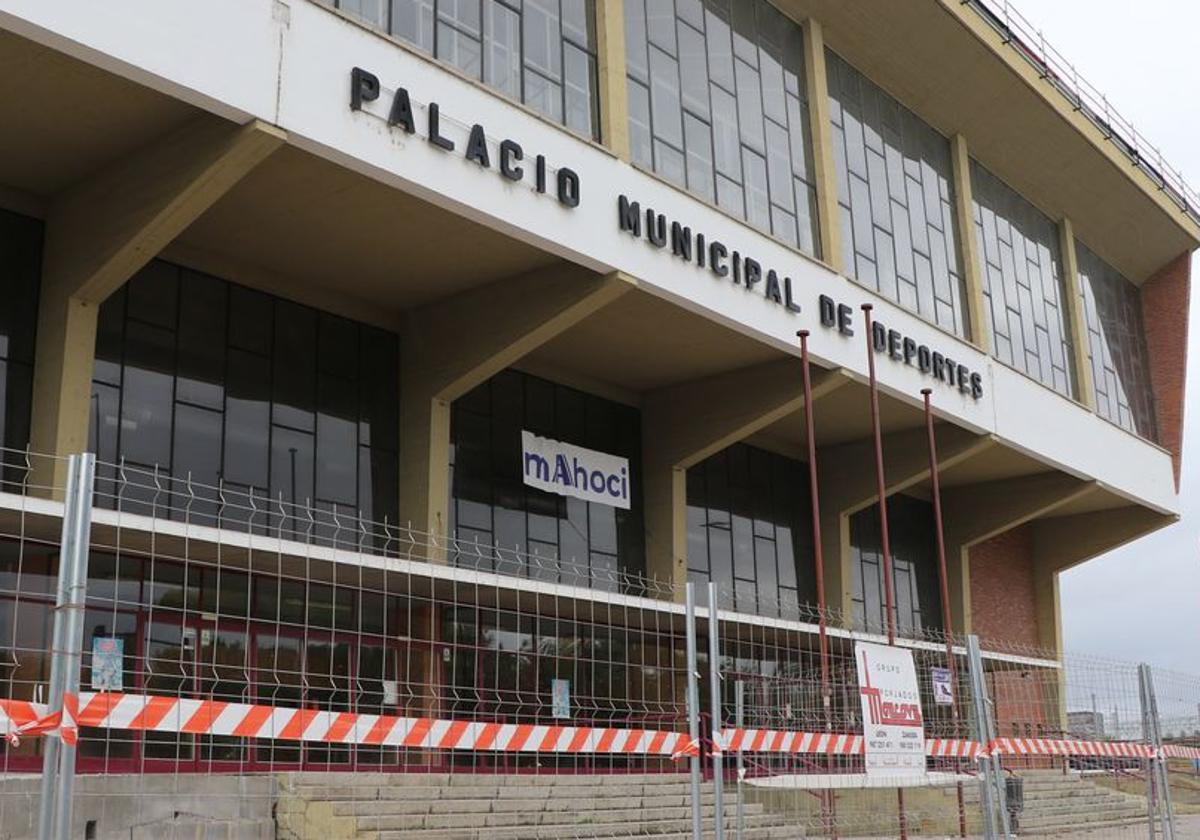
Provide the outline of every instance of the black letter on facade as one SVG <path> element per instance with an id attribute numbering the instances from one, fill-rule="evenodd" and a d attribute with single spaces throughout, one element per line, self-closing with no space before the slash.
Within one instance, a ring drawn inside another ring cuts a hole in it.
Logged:
<path id="1" fill-rule="evenodd" d="M 630 202 L 625 195 L 620 195 L 618 201 L 618 221 L 620 230 L 629 232 L 635 236 L 641 236 L 641 219 L 639 202 Z"/>
<path id="2" fill-rule="evenodd" d="M 912 338 L 905 337 L 902 342 L 903 361 L 910 366 L 916 354 L 917 348 L 916 342 Z"/>
<path id="3" fill-rule="evenodd" d="M 455 147 L 454 142 L 442 136 L 439 130 L 440 117 L 438 104 L 431 102 L 428 107 L 428 118 L 429 122 L 428 131 L 428 140 L 432 144 L 447 151 L 452 151 Z"/>
<path id="4" fill-rule="evenodd" d="M 358 67 L 354 67 L 351 74 L 351 110 L 361 110 L 363 103 L 376 100 L 380 92 L 380 83 L 378 77 L 373 74 Z"/>
<path id="5" fill-rule="evenodd" d="M 535 188 L 538 193 L 545 193 L 546 189 L 546 161 L 544 155 L 536 155 L 535 166 Z"/>
<path id="6" fill-rule="evenodd" d="M 934 351 L 932 355 L 931 373 L 933 377 L 940 380 L 943 379 L 945 361 L 942 355 L 938 352 Z"/>
<path id="7" fill-rule="evenodd" d="M 928 347 L 924 345 L 919 345 L 917 349 L 917 365 L 920 372 L 925 373 L 929 373 L 932 367 L 932 362 L 931 353 Z"/>
<path id="8" fill-rule="evenodd" d="M 747 291 L 752 290 L 755 284 L 761 281 L 762 277 L 761 265 L 755 260 L 751 258 L 746 258 L 744 264 L 745 284 Z"/>
<path id="9" fill-rule="evenodd" d="M 698 267 L 704 268 L 706 263 L 706 242 L 704 234 L 697 234 L 696 239 L 696 260 Z"/>
<path id="10" fill-rule="evenodd" d="M 571 169 L 563 167 L 558 170 L 557 181 L 558 202 L 567 207 L 577 207 L 580 202 L 580 184 L 578 175 Z"/>
<path id="11" fill-rule="evenodd" d="M 690 228 L 682 225 L 677 222 L 671 222 L 671 248 L 673 256 L 678 256 L 686 260 L 690 261 L 692 257 L 692 237 Z"/>
<path id="12" fill-rule="evenodd" d="M 957 366 L 957 382 L 960 392 L 967 393 L 970 386 L 969 369 L 965 366 L 961 364 Z"/>
<path id="13" fill-rule="evenodd" d="M 490 168 L 490 159 L 486 144 L 486 139 L 483 127 L 479 124 L 475 124 L 471 129 L 465 153 L 466 159 L 475 161 L 484 168 Z"/>
<path id="14" fill-rule="evenodd" d="M 838 304 L 838 328 L 840 333 L 846 336 L 853 336 L 854 332 L 852 324 L 853 311 L 850 306 L 843 304 Z"/>
<path id="15" fill-rule="evenodd" d="M 887 331 L 887 335 L 888 355 L 895 359 L 900 359 L 901 335 L 897 330 L 892 329 Z"/>
<path id="16" fill-rule="evenodd" d="M 396 92 L 389 114 L 388 123 L 392 126 L 401 126 L 406 132 L 411 134 L 415 132 L 415 124 L 411 104 L 407 90 L 400 87 Z"/>
<path id="17" fill-rule="evenodd" d="M 774 269 L 770 269 L 767 273 L 766 288 L 765 286 L 764 294 L 768 299 L 778 304 L 782 304 L 782 295 L 778 275 Z"/>
<path id="18" fill-rule="evenodd" d="M 723 262 L 728 255 L 728 250 L 720 241 L 713 241 L 709 248 L 709 261 L 711 269 L 716 276 L 720 277 L 724 277 L 728 275 L 729 269 Z"/>
<path id="19" fill-rule="evenodd" d="M 834 301 L 829 296 L 822 294 L 818 300 L 819 318 L 821 325 L 828 328 L 833 328 L 836 324 L 836 307 Z"/>
<path id="20" fill-rule="evenodd" d="M 523 167 L 513 166 L 513 161 L 519 161 L 523 159 L 523 149 L 517 142 L 506 139 L 501 142 L 499 150 L 499 166 L 501 174 L 510 180 L 517 181 L 521 180 L 523 176 Z"/>
<path id="21" fill-rule="evenodd" d="M 660 248 L 665 247 L 667 240 L 667 234 L 666 219 L 665 215 L 656 213 L 652 209 L 648 208 L 646 212 L 647 237 L 650 243 Z"/>
<path id="22" fill-rule="evenodd" d="M 791 277 L 784 277 L 784 304 L 786 309 L 797 314 L 801 311 L 800 305 L 796 303 L 793 298 L 792 285 Z"/>
<path id="23" fill-rule="evenodd" d="M 875 352 L 885 352 L 887 349 L 887 332 L 884 326 L 877 320 L 872 323 L 872 341 Z"/>
<path id="24" fill-rule="evenodd" d="M 983 396 L 983 387 L 981 374 L 977 373 L 972 373 L 970 379 L 970 387 L 972 397 L 977 400 Z"/>

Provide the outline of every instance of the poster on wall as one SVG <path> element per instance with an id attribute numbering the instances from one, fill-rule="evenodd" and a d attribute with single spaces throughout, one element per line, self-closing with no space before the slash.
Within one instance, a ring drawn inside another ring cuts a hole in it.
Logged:
<path id="1" fill-rule="evenodd" d="M 552 715 L 554 719 L 567 719 L 571 718 L 570 707 L 570 681 L 565 679 L 553 679 L 551 683 Z"/>
<path id="2" fill-rule="evenodd" d="M 909 775 L 925 773 L 925 744 L 919 687 L 911 650 L 863 642 L 856 642 L 855 653 L 863 722 L 866 772 L 870 775 Z"/>
<path id="3" fill-rule="evenodd" d="M 953 705 L 954 699 L 951 675 L 949 668 L 931 667 L 931 684 L 933 697 L 936 704 L 941 705 Z"/>
<path id="4" fill-rule="evenodd" d="M 541 437 L 523 429 L 522 434 L 522 463 L 524 484 L 553 493 L 630 510 L 630 480 L 628 459 Z"/>
<path id="5" fill-rule="evenodd" d="M 93 637 L 92 649 L 91 687 L 93 691 L 118 692 L 123 691 L 123 639 L 107 637 Z"/>

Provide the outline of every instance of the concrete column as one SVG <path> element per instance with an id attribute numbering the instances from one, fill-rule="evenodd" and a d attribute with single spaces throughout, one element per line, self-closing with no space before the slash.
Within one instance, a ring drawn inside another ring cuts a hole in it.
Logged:
<path id="1" fill-rule="evenodd" d="M 52 198 L 47 214 L 45 253 L 39 309 L 32 411 L 31 447 L 34 452 L 64 456 L 87 449 L 88 419 L 98 306 L 287 139 L 279 129 L 256 121 L 241 127 L 206 115 Z M 32 483 L 48 488 L 47 494 L 60 496 L 65 483 L 65 462 L 35 459 Z"/>
<path id="2" fill-rule="evenodd" d="M 602 143 L 621 159 L 628 162 L 631 158 L 628 122 L 628 98 L 626 74 L 626 57 L 624 11 L 624 0 L 597 0 L 596 6 L 598 85 Z"/>
<path id="3" fill-rule="evenodd" d="M 1092 492 L 1097 486 L 1058 471 L 957 486 L 943 491 L 946 552 L 952 628 L 956 634 L 973 633 L 970 565 L 971 547 L 1051 512 Z"/>
<path id="4" fill-rule="evenodd" d="M 453 401 L 632 288 L 632 281 L 619 274 L 600 276 L 581 267 L 564 263 L 514 278 L 505 279 L 404 314 L 401 332 L 400 487 L 400 521 L 412 530 L 417 554 L 436 562 L 445 562 L 449 495 L 450 408 Z"/>
<path id="5" fill-rule="evenodd" d="M 1094 410 L 1096 405 L 1084 304 L 1075 246 L 1075 237 L 1070 219 L 1064 217 L 1059 224 L 1060 246 L 1062 258 L 1066 312 L 1071 332 L 1071 344 L 1076 386 L 1076 400 Z"/>
<path id="6" fill-rule="evenodd" d="M 687 578 L 686 470 L 714 454 L 804 407 L 800 364 L 796 358 L 767 363 L 671 387 L 646 395 L 643 406 L 643 484 L 645 505 L 647 576 L 672 584 L 681 599 Z M 841 370 L 818 372 L 813 378 L 813 402 L 851 381 Z"/>
<path id="7" fill-rule="evenodd" d="M 845 265 L 842 251 L 837 176 L 834 154 L 829 102 L 829 91 L 823 34 L 820 22 L 810 18 L 802 26 L 807 103 L 812 143 L 813 173 L 816 196 L 821 260 L 844 275 L 852 268 Z"/>
<path id="8" fill-rule="evenodd" d="M 822 541 L 825 564 L 825 586 L 830 608 L 842 610 L 849 624 L 853 595 L 849 522 L 852 515 L 876 503 L 878 499 L 875 471 L 873 439 L 868 438 L 850 443 L 824 447 L 818 452 L 822 516 Z M 919 428 L 884 434 L 883 445 L 888 496 L 929 479 L 929 455 L 925 428 Z M 995 444 L 992 438 L 979 435 L 957 426 L 939 424 L 936 431 L 939 469 L 947 469 L 981 453 Z"/>
<path id="9" fill-rule="evenodd" d="M 970 158 L 966 138 L 959 133 L 951 137 L 951 149 L 955 206 L 955 217 L 959 235 L 959 253 L 965 288 L 970 340 L 981 350 L 989 353 L 991 345 L 991 325 L 985 305 L 983 266 L 974 221 L 972 187 L 970 173 Z"/>

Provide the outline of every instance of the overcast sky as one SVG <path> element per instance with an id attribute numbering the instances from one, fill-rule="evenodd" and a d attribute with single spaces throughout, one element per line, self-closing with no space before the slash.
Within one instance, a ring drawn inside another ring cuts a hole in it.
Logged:
<path id="1" fill-rule="evenodd" d="M 1069 651 L 1099 654 L 1200 674 L 1200 364 L 1200 261 L 1194 260 L 1189 353 L 1192 365 L 1186 404 L 1181 523 L 1063 574 L 1061 582 L 1065 648 Z M 1191 0 L 1050 0 L 1014 0 L 1023 15 L 1042 30 L 1046 38 L 1133 123 L 1196 188 L 1200 188 L 1200 66 L 1197 37 L 1200 32 L 1200 5 Z"/>

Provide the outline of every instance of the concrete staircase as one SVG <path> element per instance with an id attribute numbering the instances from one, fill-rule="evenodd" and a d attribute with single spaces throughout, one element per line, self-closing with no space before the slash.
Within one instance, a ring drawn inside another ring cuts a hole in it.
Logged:
<path id="1" fill-rule="evenodd" d="M 278 840 L 501 840 L 567 840 L 587 838 L 653 837 L 657 840 L 691 840 L 690 787 L 686 775 L 503 775 L 445 774 L 297 773 L 280 776 L 276 820 Z M 766 813 L 761 805 L 746 804 L 745 809 L 746 840 L 790 840 L 804 836 L 780 817 Z M 725 799 L 727 828 L 733 829 L 737 794 L 730 792 Z M 713 830 L 711 786 L 706 786 L 710 792 L 704 798 L 707 837 Z"/>
<path id="2" fill-rule="evenodd" d="M 1019 836 L 1059 836 L 1075 831 L 1091 831 L 1147 822 L 1147 804 L 1145 798 L 1122 793 L 1094 783 L 1090 777 L 1074 772 L 1065 774 L 1060 770 L 1023 771 L 1018 774 L 1024 781 L 1024 807 L 1018 818 Z M 977 798 L 977 787 L 974 796 L 969 796 L 973 808 Z"/>

